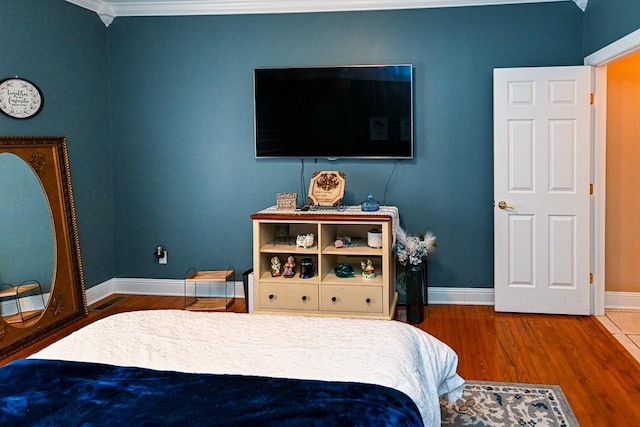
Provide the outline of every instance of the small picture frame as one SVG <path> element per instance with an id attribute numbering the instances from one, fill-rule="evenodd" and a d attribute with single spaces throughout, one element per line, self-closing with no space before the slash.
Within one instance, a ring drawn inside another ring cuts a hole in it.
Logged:
<path id="1" fill-rule="evenodd" d="M 297 193 L 293 192 L 288 193 L 277 193 L 276 200 L 276 210 L 295 210 L 297 205 Z"/>

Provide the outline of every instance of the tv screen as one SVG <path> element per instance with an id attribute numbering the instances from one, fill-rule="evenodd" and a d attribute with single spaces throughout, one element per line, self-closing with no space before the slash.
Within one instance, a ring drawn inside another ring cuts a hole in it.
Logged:
<path id="1" fill-rule="evenodd" d="M 260 68 L 254 70 L 255 150 L 256 158 L 376 158 L 407 159 L 413 157 L 413 67 L 409 65 L 315 67 L 307 68 Z"/>

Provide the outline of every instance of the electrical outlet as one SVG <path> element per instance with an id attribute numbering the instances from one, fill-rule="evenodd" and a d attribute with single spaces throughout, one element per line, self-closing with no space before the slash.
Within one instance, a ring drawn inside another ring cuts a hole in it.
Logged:
<path id="1" fill-rule="evenodd" d="M 168 255 L 167 251 L 163 251 L 163 255 L 160 259 L 159 257 L 159 264 L 167 264 L 167 261 Z"/>

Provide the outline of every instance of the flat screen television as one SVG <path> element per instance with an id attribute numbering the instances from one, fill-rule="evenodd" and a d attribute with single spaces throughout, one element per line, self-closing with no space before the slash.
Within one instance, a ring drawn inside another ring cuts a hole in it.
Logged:
<path id="1" fill-rule="evenodd" d="M 359 158 L 408 159 L 413 157 L 413 65 L 364 65 L 359 66 L 306 67 L 302 68 L 259 68 L 254 70 L 255 156 L 259 158 Z"/>

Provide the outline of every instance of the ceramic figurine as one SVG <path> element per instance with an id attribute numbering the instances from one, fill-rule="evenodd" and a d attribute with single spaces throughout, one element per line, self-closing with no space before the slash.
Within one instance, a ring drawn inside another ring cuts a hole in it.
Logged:
<path id="1" fill-rule="evenodd" d="M 306 249 L 307 249 L 313 246 L 314 242 L 314 236 L 313 232 L 308 234 L 301 234 L 297 235 L 296 244 L 297 247 L 302 247 Z"/>
<path id="2" fill-rule="evenodd" d="M 273 277 L 277 277 L 281 276 L 282 272 L 282 265 L 280 259 L 276 256 L 275 256 L 271 258 L 271 276 Z"/>
<path id="3" fill-rule="evenodd" d="M 337 248 L 348 247 L 352 246 L 352 241 L 350 237 L 348 236 L 338 236 L 334 242 L 334 246 Z"/>
<path id="4" fill-rule="evenodd" d="M 335 273 L 337 277 L 342 278 L 347 278 L 354 277 L 355 275 L 353 267 L 349 264 L 343 263 L 344 264 L 340 264 L 334 268 Z"/>
<path id="5" fill-rule="evenodd" d="M 376 276 L 375 269 L 373 265 L 373 263 L 371 259 L 361 260 L 362 277 L 367 280 L 374 279 Z"/>
<path id="6" fill-rule="evenodd" d="M 294 270 L 296 265 L 294 256 L 289 256 L 287 259 L 286 263 L 284 265 L 283 276 L 289 278 L 293 277 L 295 275 L 295 271 Z"/>

